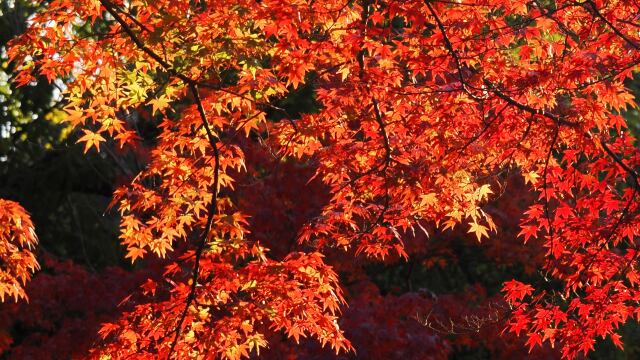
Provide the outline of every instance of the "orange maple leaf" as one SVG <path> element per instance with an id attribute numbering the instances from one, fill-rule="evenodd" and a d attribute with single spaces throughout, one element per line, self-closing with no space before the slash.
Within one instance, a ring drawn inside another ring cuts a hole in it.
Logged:
<path id="1" fill-rule="evenodd" d="M 105 138 L 98 133 L 95 133 L 89 130 L 85 130 L 82 131 L 86 134 L 85 135 L 78 139 L 78 143 L 83 142 L 85 143 L 84 152 L 85 153 L 87 153 L 92 146 L 95 146 L 96 150 L 99 151 L 100 142 L 102 142 L 106 141 Z"/>

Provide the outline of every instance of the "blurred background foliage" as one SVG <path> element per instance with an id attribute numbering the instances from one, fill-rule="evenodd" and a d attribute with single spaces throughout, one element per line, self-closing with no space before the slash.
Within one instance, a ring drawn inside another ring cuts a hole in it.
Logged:
<path id="1" fill-rule="evenodd" d="M 31 213 L 40 241 L 40 250 L 54 257 L 83 265 L 90 271 L 96 272 L 107 266 L 130 267 L 118 242 L 118 219 L 116 211 L 106 211 L 114 186 L 124 181 L 141 167 L 138 156 L 116 153 L 112 150 L 83 154 L 81 147 L 74 145 L 78 135 L 64 124 L 64 114 L 60 109 L 64 104 L 59 95 L 63 83 L 48 84 L 45 80 L 17 89 L 11 83 L 12 66 L 8 61 L 5 46 L 12 37 L 24 30 L 30 15 L 36 10 L 29 0 L 0 0 L 0 198 L 18 201 Z M 498 293 L 503 281 L 516 277 L 522 279 L 535 276 L 519 265 L 509 266 L 496 264 L 484 254 L 486 248 L 476 243 L 455 239 L 447 244 L 448 249 L 441 262 L 434 256 L 390 263 L 367 265 L 367 273 L 380 289 L 382 294 L 397 294 L 424 289 L 437 293 L 456 293 L 481 283 L 489 296 Z M 598 344 L 597 351 L 591 355 L 595 359 L 627 359 L 640 358 L 640 328 L 636 323 L 624 325 L 625 352 L 618 351 L 608 340 Z M 307 84 L 276 104 L 294 116 L 317 109 L 313 88 Z M 452 357 L 458 359 L 484 359 L 492 356 L 481 348 L 461 349 L 454 352 Z M 624 115 L 636 136 L 640 135 L 640 113 L 637 108 L 626 111 Z M 640 78 L 626 84 L 640 99 Z M 277 121 L 284 114 L 272 113 L 268 116 Z M 425 267 L 427 259 L 437 262 Z M 154 129 L 147 129 L 149 139 Z"/>
<path id="2" fill-rule="evenodd" d="M 107 155 L 91 153 L 84 155 L 80 147 L 74 145 L 77 135 L 64 125 L 64 112 L 60 110 L 63 105 L 59 97 L 61 83 L 50 84 L 43 80 L 18 89 L 11 84 L 12 65 L 7 61 L 6 44 L 13 37 L 24 30 L 28 17 L 36 10 L 30 0 L 1 0 L 0 5 L 0 197 L 20 202 L 32 215 L 40 241 L 40 247 L 54 257 L 73 260 L 94 270 L 108 265 L 119 264 L 122 258 L 120 249 L 117 243 L 117 216 L 105 211 L 110 199 L 116 174 L 113 162 Z"/>

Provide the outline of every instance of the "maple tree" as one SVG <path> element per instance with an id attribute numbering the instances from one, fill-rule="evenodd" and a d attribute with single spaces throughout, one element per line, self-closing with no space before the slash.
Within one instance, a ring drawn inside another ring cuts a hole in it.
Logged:
<path id="1" fill-rule="evenodd" d="M 25 32 L 11 42 L 7 54 L 16 67 L 12 80 L 20 87 L 35 82 L 36 76 L 63 83 L 65 122 L 79 130 L 84 152 L 107 149 L 116 157 L 132 153 L 146 164 L 114 190 L 112 205 L 120 214 L 120 241 L 132 263 L 157 264 L 144 281 L 136 281 L 118 316 L 101 318 L 100 340 L 86 349 L 92 357 L 239 358 L 262 354 L 320 352 L 300 339 L 310 337 L 339 354 L 353 352 L 362 336 L 343 330 L 345 324 L 372 321 L 368 318 L 399 301 L 404 307 L 389 324 L 369 324 L 372 328 L 390 326 L 405 343 L 394 348 L 413 349 L 406 333 L 419 328 L 456 334 L 457 327 L 486 332 L 482 324 L 505 322 L 504 336 L 524 335 L 527 351 L 546 351 L 571 359 L 588 353 L 600 337 L 622 347 L 620 326 L 640 316 L 640 276 L 638 269 L 640 162 L 636 141 L 622 114 L 636 104 L 625 84 L 640 64 L 640 10 L 634 1 L 493 1 L 483 0 L 357 1 L 299 0 L 172 1 L 54 0 L 42 3 Z M 402 319 L 435 307 L 428 294 L 384 298 L 365 284 L 345 295 L 339 273 L 361 276 L 356 261 L 385 262 L 423 260 L 418 266 L 440 266 L 450 244 L 430 239 L 437 234 L 442 240 L 449 234 L 489 244 L 488 254 L 503 263 L 519 263 L 541 276 L 508 280 L 501 286 L 505 303 L 494 310 L 493 300 L 468 294 L 436 310 L 448 316 L 465 301 L 488 302 L 485 314 L 450 326 L 426 316 L 423 323 Z M 1 296 L 26 297 L 22 287 L 37 265 L 32 254 L 23 250 L 36 244 L 29 218 L 15 202 L 0 202 L 0 221 L 10 225 L 0 238 L 3 272 Z M 511 212 L 502 219 L 486 205 L 516 191 L 530 197 L 516 230 Z M 441 337 L 424 336 L 438 350 L 430 355 L 446 358 L 448 346 Z M 301 112 L 291 106 L 305 90 L 314 103 Z M 301 346 L 292 348 L 276 336 L 281 332 Z M 502 332 L 492 324 L 487 344 Z M 154 128 L 150 135 L 139 129 L 145 123 Z M 457 341 L 468 345 L 478 340 L 462 337 Z M 84 280 L 88 275 L 69 271 Z"/>

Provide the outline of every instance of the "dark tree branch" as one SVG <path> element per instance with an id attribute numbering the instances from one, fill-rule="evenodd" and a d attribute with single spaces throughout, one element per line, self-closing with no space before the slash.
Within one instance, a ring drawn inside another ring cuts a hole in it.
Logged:
<path id="1" fill-rule="evenodd" d="M 109 0 L 100 0 L 100 2 L 111 16 L 118 22 L 124 31 L 138 48 L 158 63 L 172 76 L 176 77 L 188 84 L 194 84 L 198 82 L 177 71 L 172 65 L 167 62 L 139 39 L 132 29 L 120 15 L 118 9 Z"/>
<path id="2" fill-rule="evenodd" d="M 191 87 L 196 86 L 219 91 L 232 95 L 237 96 L 252 103 L 262 105 L 282 113 L 287 116 L 295 131 L 299 132 L 297 127 L 286 110 L 280 107 L 271 104 L 263 103 L 259 103 L 255 100 L 250 98 L 243 94 L 238 93 L 232 90 L 223 88 L 221 84 L 214 84 L 193 79 L 178 71 L 169 63 L 145 44 L 135 33 L 119 13 L 117 7 L 108 0 L 100 0 L 100 2 L 111 16 L 116 20 L 123 30 L 138 48 L 154 60 L 171 76 L 178 78 Z M 128 14 L 126 16 L 130 19 L 134 17 Z M 140 23 L 136 20 L 131 20 L 136 24 Z"/>
<path id="3" fill-rule="evenodd" d="M 378 171 L 381 165 L 382 167 L 379 171 L 385 179 L 385 190 L 384 203 L 380 212 L 374 222 L 365 227 L 361 234 L 362 235 L 369 233 L 374 227 L 384 222 L 384 218 L 390 206 L 390 198 L 388 190 L 386 172 L 392 160 L 392 151 L 385 123 L 377 100 L 375 96 L 371 94 L 371 103 L 373 107 L 374 114 L 379 133 L 383 140 L 383 144 L 385 151 L 385 158 L 383 163 L 364 173 L 366 174 Z M 363 40 L 367 35 L 367 29 L 369 18 L 369 11 L 370 1 L 364 1 L 361 17 L 363 22 Z M 362 82 L 366 78 L 365 50 L 363 47 L 359 53 L 357 58 L 359 66 L 359 75 Z M 369 83 L 365 80 L 366 88 L 370 91 Z M 355 180 L 363 176 L 358 176 Z M 351 180 L 347 185 L 352 183 Z"/>
<path id="4" fill-rule="evenodd" d="M 200 260 L 205 248 L 209 234 L 211 230 L 217 209 L 217 205 L 219 186 L 220 156 L 217 144 L 218 142 L 210 127 L 198 88 L 198 82 L 175 70 L 174 67 L 163 59 L 140 40 L 120 15 L 114 6 L 107 0 L 100 0 L 105 9 L 109 12 L 120 25 L 137 47 L 157 62 L 172 76 L 179 78 L 187 84 L 192 94 L 208 138 L 210 146 L 212 147 L 214 158 L 214 179 L 211 188 L 212 199 L 208 209 L 208 214 L 204 229 L 200 235 L 200 240 L 195 251 L 195 257 L 191 277 L 191 287 L 185 303 L 183 311 L 178 319 L 173 338 L 168 355 L 168 360 L 173 354 L 177 343 L 190 306 L 195 300 L 200 267 Z"/>
<path id="5" fill-rule="evenodd" d="M 582 4 L 582 7 L 599 19 L 605 23 L 616 35 L 622 39 L 632 47 L 636 50 L 640 50 L 640 46 L 634 41 L 624 34 L 614 25 L 600 12 L 595 3 L 591 0 L 587 0 Z"/>
<path id="6" fill-rule="evenodd" d="M 579 124 L 567 121 L 562 117 L 561 117 L 543 109 L 536 109 L 526 104 L 521 103 L 499 90 L 494 84 L 489 81 L 485 79 L 484 82 L 491 92 L 493 92 L 495 95 L 509 104 L 521 110 L 534 115 L 540 115 L 545 117 L 551 120 L 558 125 L 562 125 L 570 127 L 575 128 L 579 127 Z"/>
<path id="7" fill-rule="evenodd" d="M 195 253 L 194 265 L 192 270 L 191 285 L 189 293 L 186 300 L 185 305 L 174 331 L 175 333 L 167 359 L 170 359 L 174 351 L 180 335 L 184 321 L 188 312 L 188 309 L 195 299 L 199 274 L 200 260 L 207 242 L 208 236 L 211 230 L 215 214 L 217 210 L 218 189 L 219 183 L 220 157 L 218 146 L 218 141 L 212 131 L 208 122 L 206 113 L 203 106 L 197 86 L 190 83 L 190 90 L 197 105 L 198 110 L 210 144 L 213 150 L 214 158 L 214 180 L 211 189 L 212 198 L 208 210 L 208 214 L 205 226 L 201 234 L 199 243 Z"/>
<path id="8" fill-rule="evenodd" d="M 483 100 L 483 98 L 476 95 L 471 92 L 468 88 L 473 88 L 468 83 L 464 77 L 462 68 L 462 64 L 459 56 L 453 47 L 451 42 L 446 32 L 444 25 L 440 19 L 438 15 L 431 5 L 429 0 L 424 0 L 424 2 L 432 16 L 433 16 L 436 22 L 437 26 L 443 37 L 444 42 L 447 49 L 450 54 L 453 58 L 455 62 L 457 70 L 458 78 L 461 84 L 462 90 L 467 94 L 473 99 L 477 101 Z"/>
<path id="9" fill-rule="evenodd" d="M 600 144 L 603 148 L 609 157 L 611 157 L 614 161 L 617 164 L 631 177 L 633 181 L 632 185 L 636 191 L 640 191 L 640 184 L 639 177 L 636 171 L 623 162 L 610 148 L 604 141 L 600 141 Z"/>
<path id="10" fill-rule="evenodd" d="M 549 164 L 552 154 L 557 142 L 559 134 L 559 128 L 557 125 L 554 130 L 554 134 L 546 157 L 542 184 L 543 188 L 544 202 L 544 206 L 545 216 L 547 221 L 548 231 L 550 238 L 550 248 L 551 258 L 555 258 L 554 251 L 554 244 L 555 238 L 554 229 L 552 225 L 550 214 L 549 206 L 548 187 L 547 183 L 548 181 L 548 170 Z"/>

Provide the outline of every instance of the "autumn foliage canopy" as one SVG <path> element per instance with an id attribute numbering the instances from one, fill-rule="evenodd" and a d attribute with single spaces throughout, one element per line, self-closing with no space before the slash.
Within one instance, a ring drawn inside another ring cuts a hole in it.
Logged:
<path id="1" fill-rule="evenodd" d="M 622 113 L 637 105 L 625 85 L 640 65 L 640 7 L 632 0 L 534 1 L 461 0 L 345 1 L 327 0 L 54 0 L 44 2 L 23 34 L 11 41 L 7 54 L 16 67 L 13 83 L 25 87 L 37 78 L 61 82 L 67 123 L 77 129 L 85 153 L 108 150 L 121 157 L 132 153 L 146 163 L 141 171 L 119 182 L 110 209 L 120 215 L 120 242 L 131 262 L 159 266 L 121 298 L 118 315 L 99 321 L 99 334 L 80 357 L 111 358 L 240 358 L 258 356 L 358 356 L 376 358 L 375 346 L 395 348 L 383 358 L 445 358 L 455 345 L 474 346 L 472 336 L 448 338 L 469 327 L 440 306 L 461 309 L 488 299 L 479 288 L 449 299 L 424 289 L 403 295 L 380 295 L 363 273 L 363 264 L 415 263 L 417 267 L 444 266 L 452 238 L 466 238 L 469 245 L 480 242 L 490 258 L 501 264 L 524 266 L 526 276 L 511 276 L 488 306 L 478 305 L 475 321 L 487 347 L 507 358 L 511 351 L 572 359 L 586 355 L 604 337 L 622 349 L 620 326 L 640 318 L 640 153 Z M 4 302 L 27 301 L 24 286 L 38 267 L 32 252 L 37 242 L 28 214 L 16 203 L 0 200 L 0 296 Z M 312 101 L 305 111 L 292 111 L 292 102 Z M 154 127 L 153 135 L 141 134 L 141 126 Z M 447 317 L 433 322 L 433 311 Z"/>

